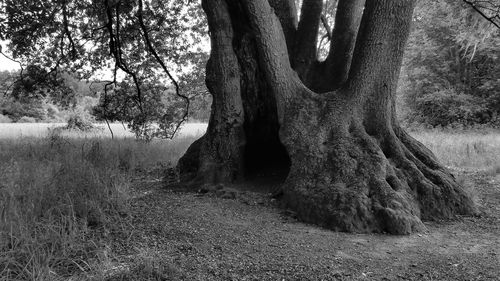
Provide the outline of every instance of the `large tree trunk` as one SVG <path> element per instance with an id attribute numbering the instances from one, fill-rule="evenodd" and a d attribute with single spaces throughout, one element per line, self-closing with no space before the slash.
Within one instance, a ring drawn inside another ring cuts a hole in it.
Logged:
<path id="1" fill-rule="evenodd" d="M 260 0 L 250 1 L 204 0 L 204 6 L 211 30 L 212 52 L 207 68 L 207 84 L 214 100 L 208 131 L 202 139 L 194 143 L 179 163 L 182 180 L 215 183 L 247 179 L 256 173 L 258 168 L 283 175 L 283 203 L 295 211 L 300 219 L 340 231 L 367 232 L 387 232 L 397 234 L 406 234 L 423 229 L 422 219 L 451 218 L 458 214 L 472 214 L 476 212 L 474 205 L 449 171 L 437 162 L 433 154 L 410 136 L 399 126 L 395 116 L 395 91 L 414 4 L 412 0 L 370 0 L 339 0 L 335 34 L 336 40 L 325 63 L 315 61 L 316 39 L 311 40 L 311 32 L 317 31 L 322 0 L 305 0 L 301 20 L 298 26 L 289 11 L 296 11 L 292 0 Z M 285 7 L 282 13 L 275 13 L 273 8 Z"/>
<path id="2" fill-rule="evenodd" d="M 194 184 L 205 183 L 233 182 L 263 175 L 272 175 L 286 177 L 290 164 L 288 154 L 279 139 L 279 125 L 275 97 L 267 80 L 258 57 L 255 35 L 250 28 L 242 7 L 237 1 L 212 0 L 203 2 L 203 7 L 207 15 L 210 30 L 212 50 L 206 70 L 206 83 L 213 97 L 211 116 L 206 134 L 192 145 L 179 163 L 182 181 L 194 181 Z M 293 10 L 295 6 L 288 6 L 288 0 L 274 0 L 275 4 L 286 10 Z M 283 19 L 294 29 L 295 20 L 291 17 L 292 13 L 282 13 Z"/>

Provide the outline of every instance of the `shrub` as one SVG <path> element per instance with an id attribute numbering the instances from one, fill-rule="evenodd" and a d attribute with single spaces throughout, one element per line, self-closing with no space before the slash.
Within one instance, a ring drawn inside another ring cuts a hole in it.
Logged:
<path id="1" fill-rule="evenodd" d="M 0 104 L 0 110 L 1 114 L 8 116 L 12 121 L 16 122 L 23 117 L 30 117 L 36 120 L 43 120 L 45 117 L 45 111 L 43 108 L 41 103 L 37 102 L 29 103 L 31 104 L 22 103 L 18 101 L 11 100 L 7 100 Z"/>
<path id="2" fill-rule="evenodd" d="M 492 115 L 484 101 L 474 96 L 463 94 L 457 94 L 452 88 L 418 95 L 418 97 L 413 97 L 411 101 L 406 102 L 412 107 L 412 113 L 407 116 L 409 123 L 417 122 L 427 124 L 433 127 L 470 127 L 479 124 L 487 124 L 492 122 Z"/>
<path id="3" fill-rule="evenodd" d="M 12 121 L 9 117 L 4 115 L 0 114 L 0 123 L 11 123 Z"/>
<path id="4" fill-rule="evenodd" d="M 49 122 L 55 122 L 59 123 L 66 122 L 68 116 L 64 116 L 65 112 L 64 110 L 60 110 L 57 106 L 51 103 L 45 103 L 44 105 L 44 109 L 46 113 L 46 117 L 44 121 Z"/>
<path id="5" fill-rule="evenodd" d="M 71 114 L 70 115 L 68 119 L 66 128 L 68 129 L 84 131 L 89 131 L 93 129 L 94 127 L 91 116 L 87 113 L 82 111 L 76 111 Z"/>
<path id="6" fill-rule="evenodd" d="M 26 116 L 25 116 L 21 117 L 21 118 L 17 120 L 17 123 L 35 123 L 38 121 L 35 118 Z"/>

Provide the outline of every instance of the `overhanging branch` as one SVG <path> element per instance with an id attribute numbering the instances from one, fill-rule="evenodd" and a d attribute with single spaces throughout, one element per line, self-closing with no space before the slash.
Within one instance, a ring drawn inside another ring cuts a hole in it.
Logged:
<path id="1" fill-rule="evenodd" d="M 185 100 L 186 106 L 185 111 L 181 120 L 177 124 L 172 135 L 168 138 L 172 139 L 184 121 L 186 121 L 189 113 L 190 101 L 187 96 L 180 93 L 180 88 L 178 83 L 171 74 L 166 65 L 157 52 L 152 43 L 150 38 L 149 33 L 144 22 L 143 15 L 143 1 L 139 0 L 139 8 L 137 17 L 138 17 L 140 27 L 143 33 L 144 39 L 149 51 L 154 57 L 157 62 L 158 62 L 173 84 L 174 84 L 175 88 L 176 95 Z"/>
<path id="2" fill-rule="evenodd" d="M 296 70 L 300 77 L 304 79 L 307 75 L 307 72 L 313 62 L 316 62 L 317 43 L 320 21 L 323 8 L 323 0 L 304 0 L 301 10 L 301 15 L 296 37 L 294 49 L 292 56 L 292 67 Z"/>
<path id="3" fill-rule="evenodd" d="M 63 1 L 62 14 L 63 12 L 63 23 L 64 33 L 68 39 L 70 44 L 71 52 L 71 58 L 74 59 L 76 58 L 77 54 L 76 46 L 69 28 L 69 23 L 67 6 L 67 2 L 65 1 Z"/>
<path id="4" fill-rule="evenodd" d="M 484 18 L 488 21 L 495 26 L 500 29 L 500 2 L 496 4 L 491 1 L 487 1 L 467 0 L 462 0 L 467 4 Z M 488 11 L 492 13 L 492 15 L 488 15 L 486 11 Z M 482 6 L 486 4 L 490 6 Z"/>
<path id="5" fill-rule="evenodd" d="M 323 13 L 321 16 L 321 21 L 326 31 L 326 35 L 329 40 L 332 40 L 332 32 L 331 28 L 328 23 L 326 16 Z"/>
<path id="6" fill-rule="evenodd" d="M 23 79 L 23 75 L 24 69 L 22 64 L 20 61 L 16 60 L 13 58 L 4 53 L 2 49 L 1 51 L 1 45 L 0 47 L 0 54 L 9 60 L 19 64 L 20 68 L 21 69 L 19 74 L 20 78 L 17 79 L 8 86 L 5 91 L 4 94 L 7 95 L 9 90 L 18 82 Z"/>
<path id="7" fill-rule="evenodd" d="M 115 11 L 116 15 L 113 17 L 113 10 L 110 4 L 110 0 L 106 0 L 105 3 L 107 20 L 106 27 L 108 31 L 109 35 L 109 46 L 110 52 L 114 58 L 116 67 L 122 70 L 128 75 L 132 77 L 137 93 L 137 101 L 140 111 L 144 112 L 142 104 L 142 92 L 139 79 L 136 73 L 131 70 L 123 58 L 123 53 L 121 49 L 120 36 L 120 17 L 119 4 L 115 7 Z M 114 19 L 116 16 L 116 24 L 114 24 Z M 116 25 L 116 28 L 113 26 Z"/>
<path id="8" fill-rule="evenodd" d="M 365 0 L 340 0 L 338 3 L 336 12 L 334 30 L 332 31 L 330 48 L 328 56 L 325 62 L 325 75 L 330 76 L 326 80 L 330 83 L 321 91 L 330 91 L 337 88 L 346 81 L 350 68 L 360 23 L 363 13 L 363 9 L 365 4 Z"/>

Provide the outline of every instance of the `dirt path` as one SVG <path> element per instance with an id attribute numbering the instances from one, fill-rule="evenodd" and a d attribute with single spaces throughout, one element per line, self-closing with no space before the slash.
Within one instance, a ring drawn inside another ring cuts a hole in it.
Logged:
<path id="1" fill-rule="evenodd" d="M 452 222 L 426 223 L 427 232 L 407 236 L 395 236 L 337 233 L 298 222 L 281 211 L 265 194 L 247 193 L 234 199 L 224 199 L 208 194 L 180 193 L 162 189 L 157 185 L 151 185 L 144 195 L 132 201 L 132 213 L 133 237 L 128 240 L 129 245 L 134 245 L 129 252 L 151 257 L 150 269 L 132 269 L 126 274 L 119 274 L 108 280 L 133 280 L 140 270 L 149 270 L 153 280 L 500 280 L 500 175 L 495 178 L 478 173 L 471 173 L 470 177 L 476 186 L 485 215 L 479 218 L 463 218 Z"/>

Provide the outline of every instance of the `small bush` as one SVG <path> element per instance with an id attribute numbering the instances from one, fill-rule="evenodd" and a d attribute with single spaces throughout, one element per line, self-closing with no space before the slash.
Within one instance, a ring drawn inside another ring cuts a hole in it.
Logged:
<path id="1" fill-rule="evenodd" d="M 469 128 L 479 125 L 487 125 L 491 126 L 494 121 L 494 115 L 485 103 L 480 98 L 470 95 L 456 93 L 453 89 L 445 89 L 427 93 L 413 93 L 408 95 L 406 102 L 410 110 L 403 115 L 403 122 L 407 124 L 418 123 L 429 125 L 431 127 Z"/>
<path id="2" fill-rule="evenodd" d="M 45 117 L 45 110 L 43 109 L 42 102 L 38 101 L 34 101 L 31 103 L 22 103 L 18 101 L 12 100 L 4 100 L 0 105 L 0 112 L 4 115 L 8 116 L 12 120 L 15 122 L 19 122 L 22 117 L 29 117 L 35 120 L 43 120 Z"/>
<path id="3" fill-rule="evenodd" d="M 11 123 L 12 121 L 9 117 L 4 115 L 0 114 L 0 123 Z"/>
<path id="4" fill-rule="evenodd" d="M 18 123 L 35 123 L 37 122 L 35 118 L 26 116 L 24 116 L 20 118 L 17 122 Z"/>
<path id="5" fill-rule="evenodd" d="M 44 105 L 44 109 L 46 113 L 46 117 L 44 121 L 49 122 L 63 123 L 64 122 L 68 119 L 67 112 L 66 110 L 61 110 L 55 105 L 51 103 L 47 103 Z"/>
<path id="6" fill-rule="evenodd" d="M 78 111 L 71 114 L 68 119 L 66 129 L 75 130 L 85 131 L 89 131 L 93 129 L 94 127 L 92 118 L 86 113 Z"/>

